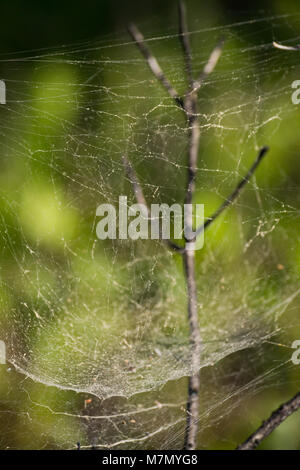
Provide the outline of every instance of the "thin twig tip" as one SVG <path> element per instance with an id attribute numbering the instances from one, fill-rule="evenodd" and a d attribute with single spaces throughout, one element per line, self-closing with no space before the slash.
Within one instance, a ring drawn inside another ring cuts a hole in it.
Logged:
<path id="1" fill-rule="evenodd" d="M 259 152 L 258 159 L 261 160 L 266 154 L 270 149 L 269 146 L 265 146 L 261 148 Z"/>
<path id="2" fill-rule="evenodd" d="M 287 46 L 280 44 L 275 41 L 273 41 L 273 47 L 277 48 L 278 49 L 286 51 L 299 51 L 300 49 L 300 45 L 292 46 Z"/>

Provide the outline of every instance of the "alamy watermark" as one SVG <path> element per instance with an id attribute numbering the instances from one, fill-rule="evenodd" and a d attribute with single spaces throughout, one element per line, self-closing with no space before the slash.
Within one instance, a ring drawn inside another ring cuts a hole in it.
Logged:
<path id="1" fill-rule="evenodd" d="M 99 205 L 96 212 L 96 216 L 101 218 L 97 225 L 96 229 L 97 237 L 101 240 L 111 239 L 113 240 L 117 239 L 124 240 L 129 239 L 136 240 L 140 239 L 165 240 L 169 240 L 173 238 L 177 240 L 185 239 L 186 243 L 186 249 L 200 250 L 204 244 L 204 230 L 201 231 L 197 237 L 189 221 L 193 220 L 195 228 L 204 224 L 204 204 L 184 204 L 184 208 L 179 204 L 174 204 L 170 206 L 167 204 L 152 204 L 150 211 L 144 204 L 135 204 L 128 206 L 126 196 L 119 196 L 118 212 L 114 205 L 110 204 L 103 204 Z"/>
<path id="2" fill-rule="evenodd" d="M 4 342 L 0 340 L 0 365 L 2 365 L 6 364 L 6 346 Z"/>
<path id="3" fill-rule="evenodd" d="M 2 80 L 0 80 L 0 104 L 6 104 L 6 85 L 4 81 Z"/>
<path id="4" fill-rule="evenodd" d="M 298 365 L 300 364 L 300 340 L 295 340 L 292 344 L 291 348 L 296 349 L 296 350 L 293 354 L 291 358 L 291 362 L 292 360 L 293 364 Z"/>
<path id="5" fill-rule="evenodd" d="M 300 80 L 295 80 L 291 85 L 293 89 L 297 89 L 293 92 L 292 97 L 292 102 L 295 106 L 296 105 L 300 104 Z"/>

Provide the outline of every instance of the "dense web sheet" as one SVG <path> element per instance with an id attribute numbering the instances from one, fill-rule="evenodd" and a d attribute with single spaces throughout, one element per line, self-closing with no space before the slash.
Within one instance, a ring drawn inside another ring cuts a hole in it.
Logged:
<path id="1" fill-rule="evenodd" d="M 24 435 L 23 446 L 75 448 L 77 439 L 83 448 L 181 448 L 185 422 L 186 378 L 191 373 L 185 283 L 180 256 L 157 241 L 99 241 L 96 236 L 96 207 L 102 203 L 118 204 L 119 195 L 126 195 L 131 205 L 135 198 L 121 161 L 125 152 L 139 175 L 148 203 L 173 203 L 183 201 L 186 172 L 187 131 L 184 117 L 153 77 L 133 44 L 123 35 L 104 40 L 0 57 L 0 64 L 6 75 L 7 103 L 0 111 L 1 174 L 0 213 L 1 256 L 0 339 L 6 342 L 8 366 L 1 370 L 2 387 L 0 419 L 8 419 L 8 436 L 0 436 L 0 447 L 8 446 L 13 424 L 41 435 L 35 445 Z M 199 319 L 203 341 L 201 360 L 201 403 L 199 445 L 207 447 L 215 440 L 224 440 L 224 445 L 236 444 L 223 436 L 245 400 L 300 382 L 298 368 L 291 363 L 292 346 L 300 327 L 297 313 L 299 306 L 299 133 L 299 108 L 291 103 L 292 82 L 300 77 L 300 54 L 274 50 L 273 39 L 293 45 L 300 41 L 300 15 L 273 17 L 191 32 L 195 68 L 201 70 L 220 35 L 226 36 L 226 45 L 219 65 L 201 89 L 199 101 L 201 138 L 195 203 L 204 203 L 206 218 L 225 199 L 248 168 L 261 145 L 270 145 L 269 155 L 236 204 L 207 231 L 204 249 L 197 253 L 197 275 Z M 147 35 L 149 44 L 178 91 L 185 89 L 182 58 L 177 34 L 173 30 Z M 276 36 L 290 24 L 289 38 Z"/>

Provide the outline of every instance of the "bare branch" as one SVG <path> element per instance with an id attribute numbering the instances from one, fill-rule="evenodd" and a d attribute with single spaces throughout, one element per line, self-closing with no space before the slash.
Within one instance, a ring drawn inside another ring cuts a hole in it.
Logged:
<path id="1" fill-rule="evenodd" d="M 191 374 L 189 378 L 188 391 L 188 396 L 186 408 L 186 425 L 184 447 L 185 450 L 195 450 L 197 443 L 199 404 L 200 382 L 200 367 L 201 335 L 198 320 L 197 297 L 197 291 L 195 269 L 195 251 L 192 244 L 186 240 L 186 247 L 183 259 L 184 263 L 187 291 L 189 328 L 190 334 L 191 359 L 190 361 L 191 369 Z M 180 2 L 179 10 L 181 35 L 186 64 L 186 69 L 187 77 L 190 83 L 190 93 L 187 94 L 184 104 L 184 109 L 187 117 L 188 129 L 188 144 L 187 185 L 185 199 L 187 212 L 185 216 L 185 224 L 189 232 L 192 231 L 193 219 L 192 206 L 192 202 L 195 189 L 195 182 L 199 149 L 200 135 L 199 119 L 197 109 L 197 94 L 194 90 L 194 84 L 192 78 L 191 63 L 191 55 L 189 39 L 187 33 L 187 28 L 184 2 Z"/>
<path id="2" fill-rule="evenodd" d="M 273 42 L 273 46 L 278 49 L 288 51 L 300 51 L 300 45 L 292 46 L 285 46 L 278 43 L 274 41 Z"/>
<path id="3" fill-rule="evenodd" d="M 232 205 L 237 198 L 240 194 L 243 188 L 249 181 L 269 149 L 268 147 L 264 147 L 260 149 L 260 150 L 256 159 L 254 163 L 242 180 L 238 184 L 234 191 L 231 194 L 221 205 L 211 217 L 206 220 L 204 224 L 199 227 L 196 231 L 196 238 L 214 222 L 228 206 Z"/>
<path id="4" fill-rule="evenodd" d="M 194 83 L 194 91 L 197 91 L 201 87 L 203 82 L 214 70 L 221 56 L 223 49 L 225 41 L 224 38 L 220 38 L 220 39 L 215 47 L 212 52 L 204 68 L 199 77 Z"/>
<path id="5" fill-rule="evenodd" d="M 145 207 L 146 212 L 146 216 L 147 216 L 149 220 L 151 216 L 151 212 L 144 196 L 143 191 L 135 171 L 127 157 L 123 156 L 122 158 L 125 169 L 129 179 L 133 187 L 134 192 L 137 202 L 141 205 Z M 172 241 L 168 239 L 162 239 L 162 235 L 160 234 L 162 240 L 170 249 L 179 253 L 183 253 L 185 249 L 181 247 Z M 160 228 L 161 231 L 161 225 Z"/>
<path id="6" fill-rule="evenodd" d="M 180 40 L 182 45 L 186 66 L 186 72 L 189 83 L 191 89 L 193 88 L 192 67 L 192 56 L 189 37 L 186 18 L 186 10 L 185 3 L 181 0 L 180 0 L 178 4 L 179 20 L 179 28 Z"/>
<path id="7" fill-rule="evenodd" d="M 186 427 L 184 447 L 185 450 L 192 450 L 196 449 L 198 429 L 199 403 L 200 381 L 200 376 L 199 372 L 200 368 L 201 336 L 198 322 L 197 301 L 197 291 L 195 271 L 195 252 L 192 250 L 187 250 L 184 255 L 184 263 L 187 287 L 188 309 L 188 314 L 190 330 L 191 360 L 191 374 L 189 378 L 188 389 L 188 397 L 186 409 L 187 413 L 186 418 Z"/>
<path id="8" fill-rule="evenodd" d="M 147 216 L 150 217 L 150 211 L 148 207 L 144 196 L 143 191 L 136 174 L 131 164 L 126 156 L 122 156 L 124 166 L 129 179 L 133 187 L 134 192 L 137 202 L 142 205 L 147 209 Z"/>
<path id="9" fill-rule="evenodd" d="M 253 450 L 268 436 L 284 421 L 292 414 L 297 411 L 300 407 L 300 392 L 298 392 L 292 399 L 281 405 L 278 409 L 274 411 L 271 415 L 245 442 L 238 446 L 237 450 Z"/>
<path id="10" fill-rule="evenodd" d="M 200 134 L 199 121 L 197 113 L 197 96 L 194 94 L 189 96 L 189 100 L 186 104 L 186 108 L 188 117 L 188 129 L 189 137 L 188 160 L 188 177 L 186 194 L 185 201 L 186 204 L 191 204 L 193 196 L 195 189 L 195 183 L 199 148 Z M 191 226 L 192 224 L 192 218 L 191 220 Z"/>
<path id="11" fill-rule="evenodd" d="M 170 95 L 180 107 L 183 107 L 183 101 L 177 92 L 173 87 L 169 81 L 165 76 L 157 60 L 152 54 L 146 45 L 143 35 L 132 22 L 128 27 L 128 31 L 146 60 L 150 69 L 159 82 L 160 81 Z"/>
<path id="12" fill-rule="evenodd" d="M 199 149 L 200 135 L 199 119 L 197 109 L 197 92 L 203 81 L 214 69 L 221 55 L 223 44 L 223 40 L 219 42 L 213 51 L 198 81 L 194 82 L 192 76 L 192 57 L 187 24 L 185 7 L 184 2 L 179 0 L 179 21 L 180 35 L 186 67 L 186 72 L 189 88 L 183 101 L 164 75 L 157 61 L 145 44 L 143 36 L 132 23 L 129 27 L 129 32 L 145 58 L 153 74 L 163 85 L 170 95 L 185 112 L 187 119 L 189 140 L 188 145 L 188 170 L 185 200 L 187 207 L 187 212 L 185 220 L 186 227 L 191 232 L 193 223 L 192 202 L 195 189 L 195 182 Z M 170 247 L 183 255 L 187 290 L 188 312 L 190 334 L 191 356 L 191 373 L 188 390 L 186 426 L 184 448 L 188 450 L 195 450 L 197 442 L 199 398 L 200 388 L 200 378 L 199 374 L 200 366 L 201 334 L 198 322 L 197 301 L 197 293 L 195 271 L 195 251 L 192 242 L 186 240 L 185 248 L 181 248 L 170 241 L 166 241 Z M 132 182 L 136 196 L 141 202 L 145 200 L 136 176 L 129 162 L 125 159 L 128 175 Z"/>

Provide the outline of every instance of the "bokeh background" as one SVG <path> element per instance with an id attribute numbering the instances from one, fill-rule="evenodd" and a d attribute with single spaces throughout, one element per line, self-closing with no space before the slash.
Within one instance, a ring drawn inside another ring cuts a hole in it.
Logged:
<path id="1" fill-rule="evenodd" d="M 120 159 L 125 151 L 135 166 L 150 202 L 174 202 L 183 201 L 186 153 L 186 127 L 180 113 L 153 78 L 125 30 L 128 20 L 137 22 L 167 74 L 181 94 L 186 87 L 177 28 L 176 1 L 131 1 L 41 2 L 1 1 L 0 78 L 6 80 L 7 104 L 0 109 L 0 338 L 7 344 L 7 365 L 0 365 L 0 449 L 42 449 L 81 448 L 182 448 L 184 427 L 188 364 L 188 331 L 184 280 L 180 257 L 169 253 L 156 242 L 100 242 L 95 236 L 96 207 L 103 202 L 117 202 L 120 193 L 135 202 Z M 250 6 L 232 1 L 186 1 L 195 70 L 200 71 L 219 37 L 226 36 L 225 54 L 200 94 L 199 107 L 202 134 L 195 202 L 204 203 L 207 216 L 220 204 L 252 162 L 260 145 L 270 145 L 270 154 L 236 206 L 230 209 L 207 235 L 204 249 L 197 253 L 199 314 L 204 344 L 198 447 L 202 449 L 232 449 L 251 433 L 278 405 L 300 390 L 300 368 L 291 363 L 292 342 L 300 338 L 299 291 L 300 107 L 291 103 L 291 82 L 300 78 L 300 54 L 273 50 L 272 41 L 300 44 L 300 12 L 297 0 L 253 1 Z M 283 424 L 260 447 L 264 449 L 300 449 L 299 411 Z"/>

